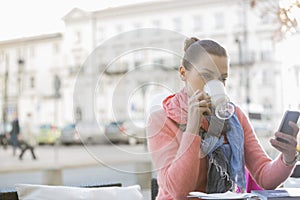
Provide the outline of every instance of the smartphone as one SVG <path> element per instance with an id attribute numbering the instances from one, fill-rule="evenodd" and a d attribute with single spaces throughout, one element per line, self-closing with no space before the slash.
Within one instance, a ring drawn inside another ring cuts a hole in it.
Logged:
<path id="1" fill-rule="evenodd" d="M 297 124 L 298 119 L 300 115 L 300 112 L 296 111 L 286 111 L 284 115 L 278 130 L 280 132 L 291 135 L 293 134 L 293 130 L 291 126 L 288 124 L 290 120 L 291 121 Z M 275 138 L 279 141 L 286 143 L 288 143 L 287 141 L 281 138 Z"/>

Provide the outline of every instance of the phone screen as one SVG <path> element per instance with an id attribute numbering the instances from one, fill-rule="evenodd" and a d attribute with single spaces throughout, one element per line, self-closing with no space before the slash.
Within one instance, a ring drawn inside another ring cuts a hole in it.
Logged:
<path id="1" fill-rule="evenodd" d="M 291 122 L 297 123 L 300 113 L 300 112 L 296 111 L 286 111 L 279 127 L 279 129 L 278 131 L 283 133 L 292 135 L 293 134 L 293 130 L 291 126 L 288 124 L 290 120 Z M 279 141 L 287 143 L 287 141 L 281 138 L 275 138 Z"/>

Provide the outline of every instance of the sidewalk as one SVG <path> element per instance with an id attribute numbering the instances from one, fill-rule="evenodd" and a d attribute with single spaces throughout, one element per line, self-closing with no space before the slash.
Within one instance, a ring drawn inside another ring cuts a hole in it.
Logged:
<path id="1" fill-rule="evenodd" d="M 36 146 L 35 152 L 38 160 L 33 160 L 29 151 L 24 154 L 23 160 L 19 160 L 18 156 L 20 151 L 17 151 L 17 155 L 13 157 L 11 146 L 4 150 L 1 145 L 0 150 L 0 173 L 3 173 L 20 171 L 41 170 L 49 168 L 75 168 L 89 166 L 105 166 L 126 163 L 151 163 L 150 157 L 141 145 L 137 146 L 128 146 L 115 147 L 107 145 L 102 146 L 97 146 Z"/>
<path id="2" fill-rule="evenodd" d="M 87 152 L 80 148 L 75 148 L 77 149 L 71 148 L 69 152 L 69 150 L 59 151 L 60 147 L 44 146 L 46 147 L 36 147 L 35 152 L 38 160 L 33 160 L 29 151 L 26 152 L 23 157 L 23 160 L 19 160 L 19 151 L 17 151 L 17 155 L 15 156 L 12 155 L 12 150 L 9 146 L 7 150 L 0 149 L 0 158 L 1 162 L 0 169 L 0 173 L 4 173 L 20 171 L 29 171 L 42 170 L 46 168 L 52 168 L 50 167 L 61 168 L 79 167 L 86 166 L 96 165 L 100 164 L 87 153 Z"/>
<path id="3" fill-rule="evenodd" d="M 58 169 L 62 171 L 78 170 L 93 167 L 98 169 L 98 173 L 101 169 L 114 168 L 114 166 L 120 167 L 129 165 L 136 166 L 131 169 L 140 171 L 147 170 L 147 169 L 151 163 L 149 156 L 142 154 L 145 153 L 145 149 L 142 145 L 134 146 L 121 146 L 122 150 L 112 146 L 106 145 L 100 146 L 88 146 L 87 148 L 83 146 L 38 146 L 35 151 L 38 160 L 33 160 L 29 151 L 24 154 L 23 160 L 19 160 L 18 156 L 21 151 L 17 151 L 17 155 L 13 157 L 11 147 L 8 147 L 6 151 L 0 145 L 0 176 L 5 177 L 9 174 L 24 173 L 35 174 L 35 172 L 42 172 L 43 175 L 48 169 Z M 143 199 L 150 199 L 151 192 L 150 191 L 150 187 L 151 171 L 150 175 L 146 173 L 145 175 L 137 173 L 133 179 L 129 181 L 129 182 L 141 185 L 143 194 L 145 198 Z M 120 180 L 120 181 L 125 187 L 128 181 Z M 110 178 L 109 178 L 106 180 L 115 180 Z M 113 175 L 107 174 L 108 177 Z"/>

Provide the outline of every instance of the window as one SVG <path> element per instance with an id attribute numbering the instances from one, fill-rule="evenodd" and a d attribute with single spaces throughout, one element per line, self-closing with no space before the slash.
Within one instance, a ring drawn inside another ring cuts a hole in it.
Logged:
<path id="1" fill-rule="evenodd" d="M 5 61 L 5 56 L 4 51 L 1 51 L 0 54 L 0 61 L 1 63 Z"/>
<path id="2" fill-rule="evenodd" d="M 159 34 L 160 32 L 160 30 L 159 30 L 161 27 L 161 21 L 157 20 L 153 20 L 152 22 L 153 26 L 153 28 L 156 28 L 156 33 Z"/>
<path id="3" fill-rule="evenodd" d="M 76 31 L 74 34 L 74 43 L 81 43 L 81 32 L 80 31 Z"/>
<path id="4" fill-rule="evenodd" d="M 133 25 L 134 29 L 138 29 L 141 28 L 141 24 L 139 23 L 134 23 Z"/>
<path id="5" fill-rule="evenodd" d="M 249 118 L 252 119 L 261 120 L 262 118 L 262 117 L 261 113 L 255 113 L 249 112 Z"/>
<path id="6" fill-rule="evenodd" d="M 265 25 L 274 24 L 274 20 L 275 21 L 273 16 L 268 14 L 261 14 L 260 17 L 260 23 L 261 25 Z"/>
<path id="7" fill-rule="evenodd" d="M 155 28 L 160 28 L 161 26 L 161 22 L 158 20 L 153 20 L 153 22 L 152 23 Z"/>
<path id="8" fill-rule="evenodd" d="M 274 74 L 273 76 L 273 71 L 267 70 L 263 70 L 262 79 L 262 84 L 267 86 L 268 84 L 269 86 L 272 85 L 273 78 Z"/>
<path id="9" fill-rule="evenodd" d="M 60 51 L 60 47 L 58 43 L 54 43 L 53 46 L 53 52 L 54 54 L 58 54 Z"/>
<path id="10" fill-rule="evenodd" d="M 242 10 L 240 9 L 238 10 L 237 10 L 236 14 L 234 15 L 236 15 L 235 19 L 236 19 L 234 27 L 238 28 L 236 27 L 242 27 L 243 26 L 244 18 L 244 14 Z"/>
<path id="11" fill-rule="evenodd" d="M 196 15 L 198 16 L 193 16 L 194 30 L 196 32 L 203 30 L 203 20 L 201 15 Z"/>
<path id="12" fill-rule="evenodd" d="M 182 22 L 181 18 L 177 17 L 179 18 L 174 18 L 173 20 L 174 30 L 180 32 L 182 31 Z"/>
<path id="13" fill-rule="evenodd" d="M 134 29 L 140 29 L 141 28 L 141 24 L 139 23 L 134 23 L 133 26 Z M 141 30 L 137 30 L 136 32 L 135 30 L 136 36 L 136 37 L 140 37 L 141 36 L 140 31 Z"/>
<path id="14" fill-rule="evenodd" d="M 124 61 L 121 61 L 120 64 L 120 71 L 124 71 L 124 72 L 128 70 L 129 66 L 128 62 Z"/>
<path id="15" fill-rule="evenodd" d="M 263 105 L 264 109 L 267 110 L 272 110 L 273 108 L 272 103 L 271 105 L 271 101 L 268 100 L 270 99 L 265 99 Z"/>
<path id="16" fill-rule="evenodd" d="M 263 61 L 268 61 L 273 59 L 273 48 L 274 50 L 273 41 L 269 38 L 260 38 L 260 48 L 261 46 L 260 59 Z"/>
<path id="17" fill-rule="evenodd" d="M 117 33 L 119 33 L 123 31 L 123 29 L 122 25 L 117 25 L 116 28 Z"/>
<path id="18" fill-rule="evenodd" d="M 35 86 L 35 79 L 32 75 L 32 77 L 30 77 L 30 88 L 32 88 L 32 90 Z"/>
<path id="19" fill-rule="evenodd" d="M 140 68 L 142 63 L 141 61 L 137 60 L 135 60 L 134 63 L 134 67 L 136 68 Z"/>
<path id="20" fill-rule="evenodd" d="M 143 60 L 145 60 L 145 55 L 143 51 L 138 51 L 134 52 L 134 65 L 135 69 L 137 67 L 142 67 L 139 65 L 141 65 Z"/>
<path id="21" fill-rule="evenodd" d="M 164 62 L 163 58 L 158 58 L 154 59 L 154 64 L 159 65 L 163 65 L 164 63 Z"/>
<path id="22" fill-rule="evenodd" d="M 35 56 L 35 47 L 33 46 L 31 46 L 29 50 L 30 52 L 30 57 L 34 58 Z"/>
<path id="23" fill-rule="evenodd" d="M 215 20 L 215 28 L 218 29 L 223 29 L 224 27 L 224 22 L 225 22 L 224 18 L 224 14 L 220 12 L 217 13 L 216 12 L 214 16 Z"/>
<path id="24" fill-rule="evenodd" d="M 300 87 L 300 66 L 295 66 L 295 75 L 296 83 L 297 87 Z"/>
<path id="25" fill-rule="evenodd" d="M 98 40 L 103 40 L 105 37 L 105 31 L 104 27 L 99 27 L 97 32 L 99 32 L 97 34 Z"/>
<path id="26" fill-rule="evenodd" d="M 261 50 L 260 57 L 261 61 L 268 61 L 272 60 L 273 56 L 273 55 L 272 51 L 268 50 L 263 50 L 262 52 Z"/>
<path id="27" fill-rule="evenodd" d="M 82 109 L 80 107 L 76 107 L 75 112 L 75 118 L 76 122 L 78 122 L 82 121 Z"/>

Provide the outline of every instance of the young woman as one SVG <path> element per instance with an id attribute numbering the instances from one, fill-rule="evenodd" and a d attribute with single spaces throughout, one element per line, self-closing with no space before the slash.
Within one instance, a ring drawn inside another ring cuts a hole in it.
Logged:
<path id="1" fill-rule="evenodd" d="M 236 185 L 243 190 L 246 186 L 245 167 L 260 186 L 265 189 L 274 189 L 287 179 L 292 171 L 296 160 L 297 134 L 299 129 L 295 123 L 289 123 L 295 132 L 293 136 L 276 131 L 275 136 L 288 140 L 289 144 L 280 142 L 275 139 L 270 140 L 271 145 L 282 153 L 273 162 L 263 150 L 246 115 L 236 106 L 234 115 L 230 119 L 223 121 L 224 125 L 221 133 L 211 133 L 216 120 L 211 120 L 213 115 L 211 99 L 203 90 L 204 85 L 210 80 L 220 80 L 224 85 L 228 76 L 229 61 L 226 50 L 216 42 L 211 40 L 199 40 L 195 37 L 185 40 L 185 52 L 182 64 L 179 68 L 181 80 L 185 82 L 185 87 L 178 92 L 166 98 L 163 102 L 163 109 L 151 113 L 147 126 L 148 144 L 154 166 L 157 170 L 157 177 L 159 188 L 157 199 L 185 199 L 190 191 L 215 192 L 223 192 L 233 190 Z M 209 140 L 211 134 L 218 138 L 214 143 Z M 212 148 L 206 149 L 207 144 L 211 144 Z"/>

